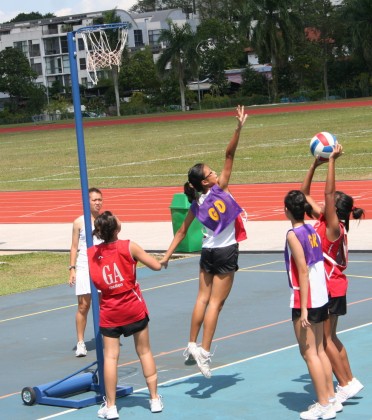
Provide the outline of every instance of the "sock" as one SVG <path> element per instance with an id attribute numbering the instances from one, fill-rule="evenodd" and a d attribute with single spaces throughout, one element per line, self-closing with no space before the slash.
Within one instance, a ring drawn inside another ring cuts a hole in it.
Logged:
<path id="1" fill-rule="evenodd" d="M 206 358 L 210 356 L 210 352 L 205 350 L 202 348 L 201 347 L 201 352 L 202 356 Z"/>

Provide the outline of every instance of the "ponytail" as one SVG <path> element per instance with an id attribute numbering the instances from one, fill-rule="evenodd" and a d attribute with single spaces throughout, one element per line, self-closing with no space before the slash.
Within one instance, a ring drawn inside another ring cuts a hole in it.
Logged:
<path id="1" fill-rule="evenodd" d="M 188 181 L 184 185 L 184 192 L 187 197 L 190 203 L 197 199 L 199 193 L 203 193 L 203 187 L 202 182 L 204 179 L 204 163 L 199 163 L 190 168 L 188 175 Z"/>
<path id="2" fill-rule="evenodd" d="M 194 188 L 190 182 L 186 182 L 184 185 L 184 193 L 187 197 L 190 204 L 191 203 L 197 198 L 196 192 Z"/>
<path id="3" fill-rule="evenodd" d="M 339 220 L 344 223 L 346 231 L 349 231 L 349 222 L 351 213 L 354 219 L 359 219 L 363 217 L 365 213 L 363 209 L 354 207 L 354 201 L 352 197 L 340 191 L 336 191 L 336 204 L 335 202 L 336 208 L 336 212 Z"/>
<path id="4" fill-rule="evenodd" d="M 352 208 L 352 213 L 353 219 L 360 219 L 364 217 L 365 215 L 365 213 L 363 209 L 355 207 Z"/>

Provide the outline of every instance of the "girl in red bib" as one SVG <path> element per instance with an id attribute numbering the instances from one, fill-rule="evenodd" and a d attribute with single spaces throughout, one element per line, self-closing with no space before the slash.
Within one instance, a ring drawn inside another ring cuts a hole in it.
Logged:
<path id="1" fill-rule="evenodd" d="M 313 162 L 303 182 L 301 190 L 305 195 L 307 200 L 313 209 L 312 214 L 318 220 L 314 227 L 321 238 L 326 273 L 327 287 L 330 301 L 328 306 L 329 318 L 324 324 L 325 350 L 331 362 L 333 371 L 338 381 L 336 396 L 341 403 L 354 396 L 363 389 L 363 385 L 353 376 L 348 359 L 346 349 L 336 334 L 338 317 L 346 314 L 346 296 L 348 285 L 348 280 L 344 272 L 347 267 L 348 261 L 347 234 L 349 227 L 349 221 L 351 214 L 354 219 L 360 219 L 365 213 L 362 209 L 354 207 L 354 201 L 352 197 L 340 191 L 336 191 L 335 180 L 335 160 L 342 155 L 342 146 L 337 143 L 329 159 L 327 175 L 324 193 L 325 203 L 323 208 L 310 195 L 311 182 L 316 169 L 322 162 L 317 159 Z"/>
<path id="2" fill-rule="evenodd" d="M 291 221 L 292 227 L 286 234 L 285 259 L 291 293 L 290 306 L 292 310 L 292 318 L 294 330 L 299 346 L 299 350 L 307 365 L 318 401 L 299 414 L 301 419 L 330 419 L 336 417 L 336 411 L 342 411 L 342 404 L 336 401 L 333 385 L 331 364 L 324 349 L 323 340 L 324 323 L 328 317 L 328 298 L 323 258 L 320 238 L 310 224 L 305 224 L 304 219 L 305 213 L 311 215 L 311 207 L 306 200 L 305 195 L 298 190 L 292 190 L 286 196 L 284 200 L 286 217 Z"/>
<path id="3" fill-rule="evenodd" d="M 117 239 L 122 225 L 110 211 L 106 211 L 95 219 L 93 234 L 104 242 L 88 249 L 89 266 L 91 278 L 97 289 L 101 291 L 100 312 L 100 331 L 103 336 L 104 352 L 104 376 L 106 395 L 106 400 L 98 412 L 98 417 L 110 419 L 119 418 L 116 407 L 117 367 L 120 351 L 120 336 L 128 337 L 133 334 L 136 351 L 138 355 L 150 394 L 150 408 L 152 412 L 160 412 L 163 408 L 162 400 L 157 391 L 157 372 L 150 346 L 148 324 L 149 320 L 147 307 L 136 279 L 136 267 L 138 260 L 153 270 L 161 270 L 161 265 L 157 260 L 148 254 L 138 245 L 131 241 Z"/>

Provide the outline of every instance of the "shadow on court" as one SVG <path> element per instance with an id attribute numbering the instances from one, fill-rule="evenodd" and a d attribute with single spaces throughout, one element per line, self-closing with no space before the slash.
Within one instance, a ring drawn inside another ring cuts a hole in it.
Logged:
<path id="1" fill-rule="evenodd" d="M 289 292 L 282 254 L 241 254 L 234 286 L 220 317 L 212 349 L 215 353 L 212 359 L 213 377 L 209 380 L 204 378 L 195 366 L 185 366 L 182 354 L 188 339 L 190 318 L 197 291 L 198 256 L 172 261 L 168 269 L 157 273 L 146 269 L 139 269 L 138 276 L 150 313 L 150 331 L 152 348 L 158 368 L 159 392 L 163 395 L 165 409 L 156 417 L 169 420 L 199 417 L 206 419 L 299 419 L 299 413 L 315 400 L 315 394 L 305 364 L 298 351 L 290 320 Z M 75 336 L 74 320 L 76 308 L 73 290 L 64 285 L 15 295 L 0 297 L 1 316 L 0 323 L 0 339 L 2 343 L 0 366 L 3 379 L 0 383 L 0 408 L 2 416 L 25 420 L 48 418 L 85 419 L 96 419 L 97 405 L 78 410 L 42 405 L 25 406 L 21 401 L 20 392 L 24 386 L 37 386 L 63 378 L 96 360 L 92 320 L 88 324 L 86 337 L 88 352 L 87 358 L 74 358 Z M 372 346 L 372 309 L 371 254 L 351 253 L 348 271 L 349 279 L 348 314 L 339 321 L 340 338 L 347 348 L 353 372 L 365 386 L 358 397 L 346 402 L 342 413 L 337 416 L 343 419 L 372 420 L 372 382 L 370 350 Z M 116 401 L 121 418 L 147 419 L 155 416 L 149 411 L 148 394 L 134 348 L 133 339 L 122 339 L 119 369 L 119 385 L 133 386 L 134 393 Z"/>

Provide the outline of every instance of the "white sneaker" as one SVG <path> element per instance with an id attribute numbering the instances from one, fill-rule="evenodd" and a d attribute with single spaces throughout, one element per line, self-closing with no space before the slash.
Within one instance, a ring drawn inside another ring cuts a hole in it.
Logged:
<path id="1" fill-rule="evenodd" d="M 364 387 L 364 386 L 358 379 L 354 377 L 349 383 L 350 387 L 350 394 L 349 398 L 352 398 L 360 392 Z"/>
<path id="2" fill-rule="evenodd" d="M 86 346 L 84 342 L 85 341 L 79 341 L 77 344 L 77 348 L 75 353 L 76 357 L 85 357 L 87 355 L 87 351 Z"/>
<path id="3" fill-rule="evenodd" d="M 334 409 L 336 413 L 344 411 L 343 410 L 343 406 L 335 397 L 333 402 L 330 399 L 329 403 L 332 404 Z M 308 406 L 308 410 L 309 410 L 313 409 L 316 405 L 318 403 L 311 404 L 313 405 Z"/>
<path id="4" fill-rule="evenodd" d="M 204 376 L 205 377 L 209 379 L 212 375 L 210 367 L 211 360 L 211 356 L 210 352 L 206 352 L 202 347 L 197 347 L 196 351 L 195 352 L 194 357 L 201 372 Z"/>
<path id="5" fill-rule="evenodd" d="M 162 401 L 162 397 L 160 394 L 157 399 L 150 399 L 149 401 L 150 405 L 150 409 L 152 413 L 155 413 L 162 412 L 164 406 Z"/>
<path id="6" fill-rule="evenodd" d="M 187 347 L 183 353 L 184 358 L 185 356 L 185 362 L 183 362 L 187 365 L 192 365 L 196 364 L 196 360 L 195 359 L 194 354 L 197 350 L 197 344 L 194 342 L 189 342 Z"/>
<path id="7" fill-rule="evenodd" d="M 300 413 L 300 418 L 306 420 L 328 419 L 331 419 L 336 417 L 336 412 L 333 406 L 333 404 L 329 404 L 325 407 L 324 407 L 318 403 L 315 403 L 309 407 L 309 410 Z"/>
<path id="8" fill-rule="evenodd" d="M 338 413 L 343 411 L 343 407 L 342 403 L 340 403 L 337 399 L 336 397 L 335 401 L 332 401 L 331 403 L 333 406 L 337 414 Z"/>
<path id="9" fill-rule="evenodd" d="M 97 413 L 97 416 L 100 418 L 109 420 L 118 419 L 119 419 L 119 415 L 117 410 L 116 405 L 112 406 L 108 408 L 107 406 L 107 402 L 105 401 L 103 402 L 101 406 Z"/>

